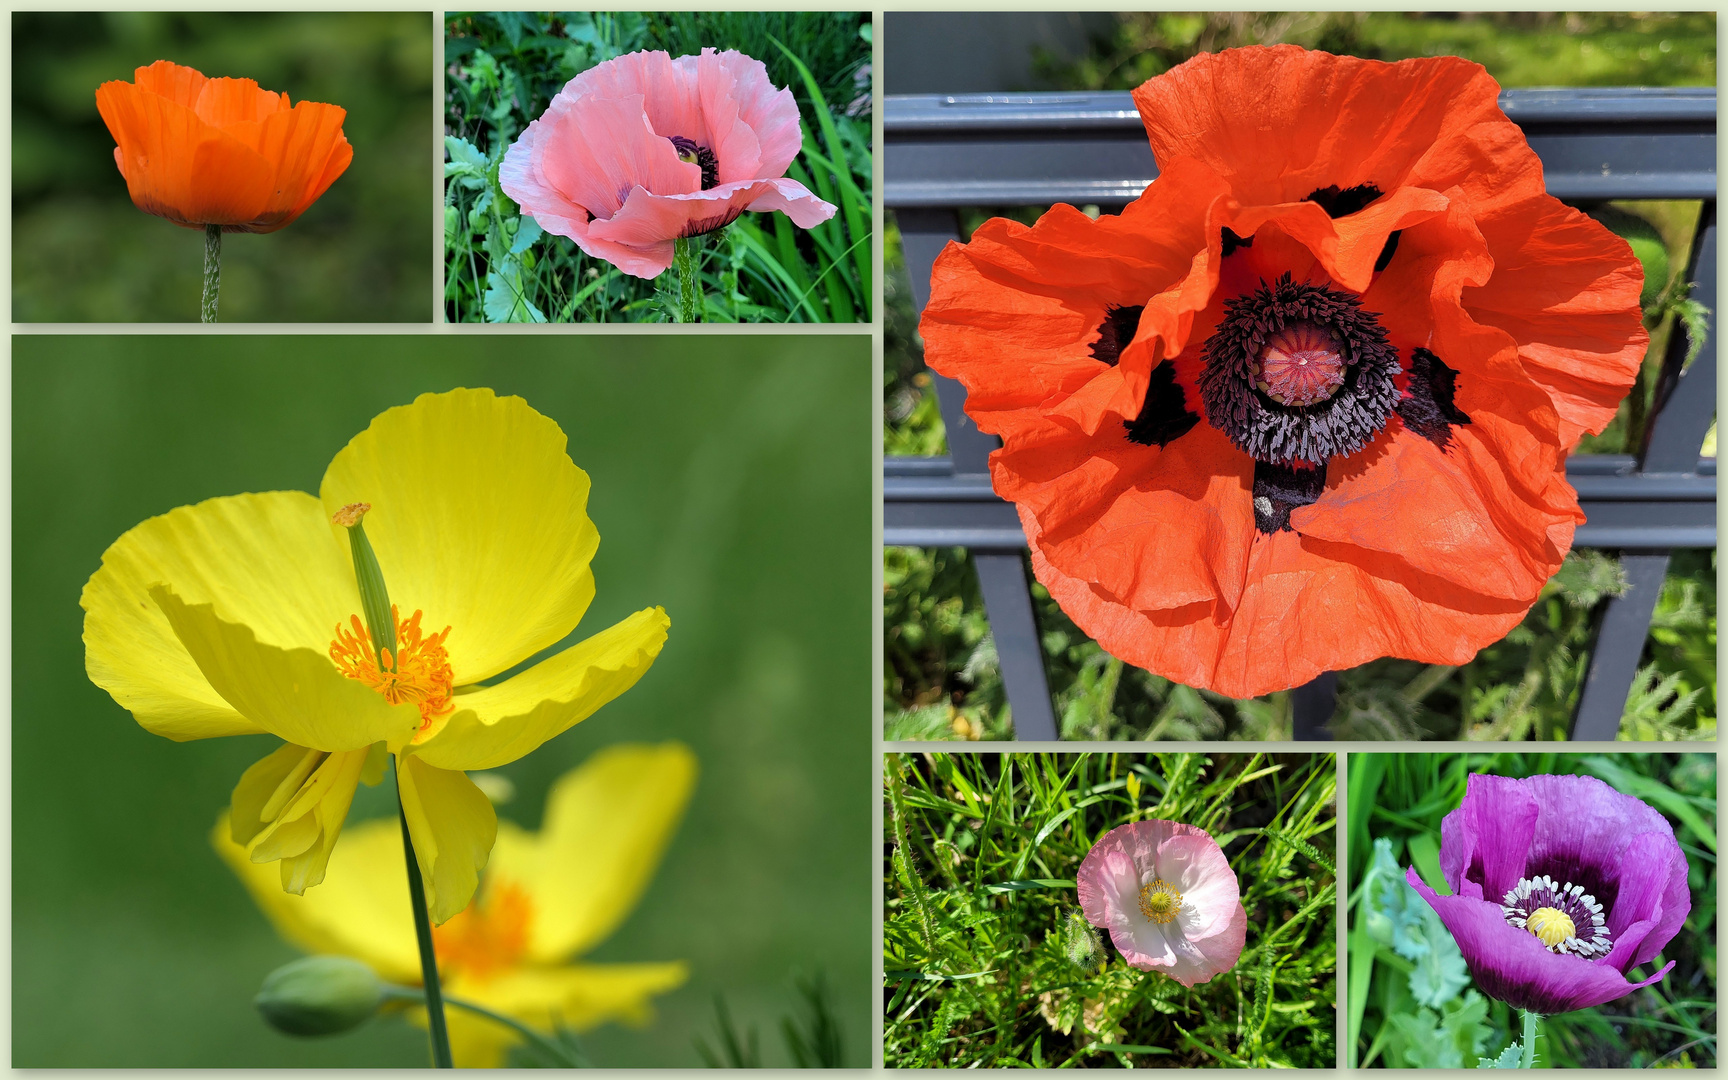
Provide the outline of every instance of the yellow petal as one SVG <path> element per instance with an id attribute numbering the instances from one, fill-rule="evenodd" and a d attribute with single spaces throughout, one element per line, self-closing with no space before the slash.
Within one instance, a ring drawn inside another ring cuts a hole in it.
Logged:
<path id="1" fill-rule="evenodd" d="M 549 794 L 540 833 L 500 832 L 490 872 L 519 883 L 533 907 L 527 955 L 538 964 L 555 964 L 575 953 L 586 951 L 611 934 L 639 901 L 683 815 L 697 772 L 695 755 L 681 743 L 657 745 L 620 744 L 606 748 L 557 781 Z"/>
<path id="2" fill-rule="evenodd" d="M 397 786 L 424 882 L 428 910 L 435 926 L 447 921 L 468 906 L 476 889 L 480 870 L 485 866 L 496 835 L 497 820 L 491 803 L 463 773 L 434 767 L 410 752 L 397 754 Z"/>
<path id="3" fill-rule="evenodd" d="M 248 856 L 253 863 L 279 862 L 280 887 L 288 893 L 299 894 L 324 880 L 327 863 L 339 836 L 368 753 L 364 750 L 322 754 L 312 750 L 275 790 L 261 810 L 265 825 L 248 843 Z M 315 758 L 320 759 L 308 777 L 301 781 L 302 769 Z"/>
<path id="4" fill-rule="evenodd" d="M 329 752 L 363 749 L 380 740 L 401 746 L 418 729 L 422 718 L 412 704 L 391 706 L 383 697 L 357 681 L 344 677 L 324 652 L 306 648 L 282 648 L 257 639 L 249 626 L 224 620 L 210 603 L 190 604 L 167 586 L 157 584 L 148 591 L 209 684 L 241 715 L 288 742 Z"/>
<path id="5" fill-rule="evenodd" d="M 556 1023 L 580 1032 L 614 1020 L 637 1026 L 652 1020 L 651 997 L 679 987 L 688 979 L 688 967 L 680 961 L 671 963 L 583 965 L 545 969 L 521 968 L 489 980 L 452 980 L 448 993 L 524 1022 L 550 1036 Z M 510 1047 L 521 1040 L 513 1031 L 457 1008 L 446 1008 L 453 1054 L 459 1068 L 500 1068 Z M 424 1024 L 424 1012 L 416 1020 Z"/>
<path id="6" fill-rule="evenodd" d="M 147 520 L 124 534 L 104 553 L 102 564 L 85 586 L 81 599 L 88 674 L 149 730 L 178 740 L 261 732 L 260 726 L 237 713 L 207 682 L 149 595 L 150 587 L 165 583 L 189 603 L 213 603 L 225 620 L 249 626 L 260 640 L 281 647 L 326 648 L 336 622 L 359 609 L 351 572 L 341 564 L 346 552 L 331 542 L 328 523 L 317 500 L 303 492 L 268 492 L 213 499 Z"/>
<path id="7" fill-rule="evenodd" d="M 330 857 L 326 881 L 301 896 L 283 892 L 276 867 L 251 862 L 244 847 L 234 841 L 226 813 L 211 834 L 212 845 L 245 885 L 258 905 L 284 939 L 310 953 L 348 955 L 365 961 L 386 980 L 418 986 L 421 972 L 411 913 L 399 823 L 394 819 L 368 821 L 345 828 Z"/>
<path id="8" fill-rule="evenodd" d="M 633 685 L 653 662 L 665 642 L 670 620 L 659 607 L 644 610 L 497 685 L 455 696 L 456 710 L 427 741 L 414 747 L 414 755 L 442 768 L 470 770 L 491 769 L 520 758 L 587 717 Z"/>
<path id="9" fill-rule="evenodd" d="M 421 395 L 413 404 L 387 410 L 336 455 L 320 486 L 326 518 L 345 505 L 363 502 L 372 505 L 364 523 L 391 598 L 405 616 L 422 609 L 429 630 L 451 626 L 448 648 L 457 686 L 493 676 L 564 638 L 577 624 L 595 593 L 589 565 L 600 539 L 585 510 L 590 480 L 570 459 L 560 427 L 516 397 L 499 398 L 487 389 Z"/>

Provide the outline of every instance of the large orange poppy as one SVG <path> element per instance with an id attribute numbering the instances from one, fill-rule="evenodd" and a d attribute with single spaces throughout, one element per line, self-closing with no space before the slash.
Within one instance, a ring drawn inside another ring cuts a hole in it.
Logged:
<path id="1" fill-rule="evenodd" d="M 272 232 L 295 220 L 341 175 L 352 159 L 352 149 L 341 131 L 346 110 L 333 105 L 304 101 L 291 106 L 288 94 L 263 90 L 251 79 L 207 78 L 198 71 L 163 60 L 135 71 L 136 82 L 110 81 L 96 89 L 97 108 L 118 145 L 114 157 L 138 208 L 191 229 L 220 224 L 225 232 Z"/>
<path id="2" fill-rule="evenodd" d="M 1540 162 L 1497 105 L 1498 85 L 1479 65 L 1449 57 L 1382 63 L 1279 46 L 1198 56 L 1134 92 L 1161 174 L 1121 215 L 1095 219 L 1059 204 L 1031 227 L 996 218 L 938 257 L 921 327 L 929 365 L 968 387 L 967 413 L 1005 444 L 990 458 L 995 491 L 1018 504 L 1036 575 L 1075 622 L 1115 656 L 1178 681 L 1243 698 L 1282 689 L 1385 655 L 1459 665 L 1517 625 L 1569 549 L 1581 512 L 1563 461 L 1585 432 L 1600 432 L 1633 381 L 1647 343 L 1638 303 L 1643 274 L 1627 243 L 1545 193 Z"/>

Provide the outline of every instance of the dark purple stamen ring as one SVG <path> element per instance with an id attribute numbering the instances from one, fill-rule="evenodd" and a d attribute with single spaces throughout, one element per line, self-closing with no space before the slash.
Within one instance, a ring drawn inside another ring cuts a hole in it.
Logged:
<path id="1" fill-rule="evenodd" d="M 1208 421 L 1257 461 L 1281 465 L 1297 462 L 1322 465 L 1334 456 L 1347 456 L 1363 448 L 1382 430 L 1401 397 L 1394 380 L 1401 363 L 1375 313 L 1364 311 L 1356 295 L 1294 281 L 1288 272 L 1272 284 L 1225 303 L 1225 315 L 1203 348 L 1204 366 L 1197 380 Z M 1284 405 L 1257 388 L 1258 367 L 1270 340 L 1295 323 L 1324 328 L 1337 340 L 1345 363 L 1343 385 L 1327 399 L 1303 406 Z"/>

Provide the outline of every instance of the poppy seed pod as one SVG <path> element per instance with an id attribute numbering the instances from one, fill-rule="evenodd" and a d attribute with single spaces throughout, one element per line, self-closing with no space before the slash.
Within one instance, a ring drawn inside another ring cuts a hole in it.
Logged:
<path id="1" fill-rule="evenodd" d="M 1518 624 L 1565 557 L 1582 514 L 1563 461 L 1584 434 L 1604 429 L 1633 380 L 1647 344 L 1638 301 L 1643 271 L 1625 241 L 1544 192 L 1541 163 L 1498 105 L 1499 88 L 1483 68 L 1453 56 L 1385 63 L 1279 46 L 1199 55 L 1134 91 L 1160 174 L 1120 215 L 1091 216 L 1059 204 L 1031 226 L 994 218 L 937 257 L 921 328 L 928 365 L 967 387 L 967 414 L 1004 444 L 989 460 L 995 492 L 1016 504 L 1037 578 L 1078 626 L 1115 656 L 1178 682 L 1245 699 L 1386 656 L 1460 665 Z"/>
<path id="2" fill-rule="evenodd" d="M 291 105 L 287 94 L 263 90 L 251 79 L 208 78 L 195 70 L 163 60 L 135 70 L 135 82 L 109 81 L 96 90 L 97 108 L 117 144 L 114 158 L 137 208 L 190 229 L 218 225 L 226 232 L 270 233 L 289 224 L 307 210 L 350 165 L 353 150 L 341 131 L 346 111 L 334 105 L 305 101 Z"/>
<path id="3" fill-rule="evenodd" d="M 1462 804 L 1442 821 L 1441 870 L 1453 895 L 1441 896 L 1410 869 L 1406 880 L 1434 909 L 1457 942 L 1477 987 L 1489 996 L 1546 1016 L 1602 1004 L 1662 979 L 1674 965 L 1672 961 L 1641 982 L 1629 981 L 1627 972 L 1654 959 L 1682 927 L 1691 908 L 1687 862 L 1667 820 L 1654 809 L 1590 776 L 1538 775 L 1523 780 L 1471 774 Z"/>

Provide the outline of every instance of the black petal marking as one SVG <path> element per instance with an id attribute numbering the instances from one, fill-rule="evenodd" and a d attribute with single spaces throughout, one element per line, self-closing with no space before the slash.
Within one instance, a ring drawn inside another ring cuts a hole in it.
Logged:
<path id="1" fill-rule="evenodd" d="M 1288 520 L 1293 509 L 1314 503 L 1324 490 L 1327 471 L 1323 468 L 1308 468 L 1280 465 L 1256 461 L 1253 481 L 1253 503 L 1256 527 L 1260 532 L 1268 534 L 1292 529 Z"/>
<path id="2" fill-rule="evenodd" d="M 1375 314 L 1363 310 L 1356 295 L 1297 282 L 1287 272 L 1274 284 L 1224 303 L 1225 315 L 1202 349 L 1206 364 L 1197 379 L 1206 418 L 1241 450 L 1260 461 L 1288 464 L 1294 461 L 1320 463 L 1361 450 L 1384 427 L 1400 397 L 1394 379 L 1401 364 Z M 1346 363 L 1343 385 L 1328 399 L 1308 406 L 1284 406 L 1256 388 L 1253 369 L 1269 340 L 1290 323 L 1307 323 L 1326 329 L 1342 344 Z"/>
<path id="3" fill-rule="evenodd" d="M 1358 185 L 1341 190 L 1336 184 L 1317 189 L 1302 200 L 1317 202 L 1334 220 L 1360 211 L 1382 196 L 1383 192 L 1372 183 Z"/>
<path id="4" fill-rule="evenodd" d="M 1443 450 L 1449 446 L 1451 426 L 1471 423 L 1470 417 L 1454 405 L 1457 373 L 1428 349 L 1418 348 L 1413 351 L 1409 369 L 1410 377 L 1406 395 L 1396 407 L 1396 412 L 1409 429 L 1429 440 Z"/>
<path id="5" fill-rule="evenodd" d="M 1114 367 L 1119 360 L 1121 352 L 1130 344 L 1137 330 L 1139 319 L 1143 310 L 1143 305 L 1137 306 L 1115 306 L 1108 309 L 1104 320 L 1099 329 L 1100 338 L 1091 345 L 1092 357 Z"/>
<path id="6" fill-rule="evenodd" d="M 1162 447 L 1189 432 L 1201 418 L 1187 408 L 1183 389 L 1176 383 L 1173 365 L 1167 360 L 1157 365 L 1151 372 L 1146 396 L 1139 414 L 1133 421 L 1125 422 L 1128 439 L 1135 443 Z"/>
<path id="7" fill-rule="evenodd" d="M 1227 227 L 1221 229 L 1222 255 L 1228 257 L 1240 248 L 1252 247 L 1253 235 L 1243 238 Z"/>
<path id="8" fill-rule="evenodd" d="M 1390 233 L 1374 265 L 1374 272 L 1378 273 L 1385 270 L 1394 257 L 1401 235 L 1401 230 L 1396 230 Z"/>

